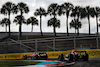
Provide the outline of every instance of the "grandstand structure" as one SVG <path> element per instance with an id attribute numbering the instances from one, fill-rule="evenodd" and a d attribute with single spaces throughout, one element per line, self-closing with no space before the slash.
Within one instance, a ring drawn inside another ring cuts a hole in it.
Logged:
<path id="1" fill-rule="evenodd" d="M 11 35 L 9 38 L 8 33 L 3 32 L 1 33 L 0 34 L 0 53 L 9 53 L 24 52 L 42 52 L 47 51 L 45 52 L 50 51 L 64 51 L 72 49 L 99 49 L 100 45 L 100 35 L 94 34 L 89 35 L 87 34 L 80 34 L 78 37 L 77 35 L 72 33 L 68 36 L 67 37 L 66 33 L 57 33 L 57 34 L 56 38 L 53 34 L 54 33 L 44 33 L 43 32 L 44 36 L 41 36 L 40 33 L 36 32 L 35 33 L 27 32 L 23 32 L 21 37 L 20 35 L 19 37 L 19 33 L 15 32 L 11 33 Z"/>

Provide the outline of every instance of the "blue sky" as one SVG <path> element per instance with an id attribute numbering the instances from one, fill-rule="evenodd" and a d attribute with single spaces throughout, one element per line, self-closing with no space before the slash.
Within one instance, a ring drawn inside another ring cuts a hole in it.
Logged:
<path id="1" fill-rule="evenodd" d="M 47 11 L 47 7 L 52 3 L 58 3 L 60 5 L 64 3 L 65 2 L 69 2 L 73 4 L 75 6 L 80 6 L 84 7 L 90 5 L 92 7 L 94 7 L 99 6 L 100 8 L 100 0 L 0 0 L 0 8 L 1 8 L 3 4 L 9 1 L 11 1 L 13 3 L 18 4 L 19 2 L 23 2 L 27 4 L 29 6 L 30 12 L 28 14 L 24 14 L 24 15 L 26 19 L 32 16 L 34 16 L 34 12 L 37 8 L 42 7 L 46 9 Z M 46 16 L 47 17 L 43 16 L 42 19 L 42 26 L 43 24 L 42 28 L 43 32 L 53 32 L 53 27 L 47 27 L 47 21 L 53 16 L 48 16 L 50 15 Z M 59 29 L 58 27 L 56 31 L 59 32 L 66 32 L 66 25 L 65 27 L 66 23 L 66 19 L 65 15 L 63 15 L 59 17 L 59 16 L 56 17 L 60 20 L 61 26 Z M 87 19 L 83 19 L 81 20 L 82 24 L 82 28 L 80 30 L 81 33 L 88 33 L 88 24 L 86 23 L 88 23 Z M 11 23 L 12 21 L 11 27 L 11 31 L 14 32 L 18 32 L 19 28 L 19 26 L 14 23 L 13 24 L 13 20 L 16 15 L 15 13 L 15 15 L 11 14 Z M 91 32 L 94 33 L 96 32 L 96 19 L 94 18 L 90 18 L 91 22 L 90 20 L 91 24 Z M 31 25 L 27 25 L 29 26 L 23 24 L 22 27 L 22 31 L 25 32 L 30 32 L 31 30 Z M 39 26 L 34 26 L 34 27 L 33 31 L 36 32 L 40 32 L 40 30 Z M 0 26 L 0 32 L 4 32 L 5 31 L 5 27 Z M 1 14 L 0 15 L 0 20 L 1 20 L 6 17 L 8 17 Z M 70 29 L 69 27 L 69 32 L 74 33 L 74 29 L 72 28 Z M 74 18 L 69 17 L 69 22 Z M 39 21 L 39 17 L 35 17 L 38 19 Z M 16 14 L 19 15 L 19 14 L 20 13 Z"/>

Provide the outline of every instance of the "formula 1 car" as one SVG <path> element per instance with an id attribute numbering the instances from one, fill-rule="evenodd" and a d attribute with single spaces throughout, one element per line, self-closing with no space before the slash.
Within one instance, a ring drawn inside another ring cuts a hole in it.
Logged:
<path id="1" fill-rule="evenodd" d="M 78 61 L 79 59 L 83 59 L 84 61 L 88 61 L 89 56 L 88 55 L 86 52 L 87 51 L 74 51 L 73 49 L 73 51 L 68 54 L 69 55 L 66 54 L 64 59 L 64 55 L 62 54 L 61 53 L 58 58 L 61 62 L 61 60 L 72 61 Z"/>
<path id="2" fill-rule="evenodd" d="M 87 51 L 73 51 L 68 55 L 69 61 L 78 61 L 79 59 L 83 59 L 84 61 L 88 61 L 89 56 L 88 55 L 86 52 Z"/>
<path id="3" fill-rule="evenodd" d="M 47 54 L 45 53 L 34 53 L 34 54 L 27 56 L 28 55 L 23 55 L 22 59 L 25 59 L 23 60 L 28 59 L 34 60 L 43 59 L 47 59 Z"/>

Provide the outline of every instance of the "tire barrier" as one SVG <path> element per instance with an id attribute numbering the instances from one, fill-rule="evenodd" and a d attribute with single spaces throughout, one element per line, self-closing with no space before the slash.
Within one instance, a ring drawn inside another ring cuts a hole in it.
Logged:
<path id="1" fill-rule="evenodd" d="M 25 55 L 29 56 L 28 55 L 34 54 L 32 53 L 14 53 L 10 54 L 0 54 L 0 60 L 1 60 L 5 59 L 3 60 L 8 59 L 23 59 L 21 58 Z M 91 57 L 100 57 L 100 49 L 81 49 L 79 50 L 79 49 L 75 51 L 86 51 L 90 58 Z M 50 58 L 58 58 L 59 54 L 63 54 L 65 57 L 65 54 L 69 54 L 72 50 L 67 50 L 69 51 L 65 51 L 53 52 L 46 52 L 46 53 L 49 59 Z"/>

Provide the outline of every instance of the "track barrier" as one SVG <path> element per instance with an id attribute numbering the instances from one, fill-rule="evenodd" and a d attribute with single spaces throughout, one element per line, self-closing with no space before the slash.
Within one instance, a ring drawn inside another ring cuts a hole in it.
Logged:
<path id="1" fill-rule="evenodd" d="M 89 54 L 89 57 L 100 57 L 100 49 L 81 49 L 80 51 L 86 51 L 88 55 Z M 79 51 L 79 50 L 78 50 Z"/>
<path id="2" fill-rule="evenodd" d="M 10 59 L 22 59 L 23 55 L 27 55 L 27 56 L 32 54 L 34 53 L 14 53 L 10 54 L 0 54 L 0 60 L 5 59 L 3 60 Z"/>
<path id="3" fill-rule="evenodd" d="M 22 59 L 23 55 L 28 55 L 26 56 L 33 54 L 35 52 L 31 53 L 19 53 L 5 54 L 0 54 L 0 60 L 13 59 Z M 89 55 L 89 57 L 100 57 L 100 49 L 79 49 L 81 50 L 77 49 L 76 51 L 86 51 Z M 70 54 L 68 53 L 72 51 L 73 50 L 69 50 L 67 51 L 61 51 L 57 52 L 59 51 L 55 52 L 46 52 L 48 56 L 48 58 L 58 58 L 59 54 L 65 54 L 63 55 L 68 54 Z"/>

